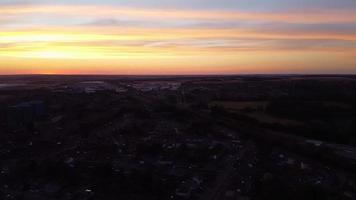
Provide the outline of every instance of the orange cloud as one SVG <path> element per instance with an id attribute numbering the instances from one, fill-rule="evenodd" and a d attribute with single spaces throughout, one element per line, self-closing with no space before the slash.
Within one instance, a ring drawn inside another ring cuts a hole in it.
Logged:
<path id="1" fill-rule="evenodd" d="M 129 24 L 120 26 L 106 25 L 97 25 L 93 23 L 69 24 L 60 26 L 52 21 L 45 21 L 47 16 L 64 16 L 66 24 L 72 19 L 84 18 L 89 19 L 104 19 L 108 17 L 149 19 L 154 19 L 153 23 L 164 19 L 171 23 L 200 20 L 215 20 L 219 22 L 244 21 L 250 23 L 299 23 L 303 24 L 324 23 L 356 23 L 356 14 L 349 11 L 332 11 L 273 13 L 236 12 L 228 11 L 196 11 L 168 9 L 144 9 L 101 6 L 75 6 L 63 5 L 59 6 L 0 6 L 0 17 L 9 17 L 13 20 L 18 19 L 17 25 L 0 26 L 0 74 L 23 73 L 57 73 L 96 74 L 191 74 L 266 73 L 339 72 L 356 73 L 356 31 L 338 31 L 318 29 L 311 31 L 304 29 L 290 30 L 281 28 L 277 30 L 249 26 L 217 28 L 207 26 L 175 27 L 168 26 L 142 27 Z M 25 21 L 32 18 L 41 18 L 40 22 L 32 24 Z M 46 14 L 42 20 L 41 14 Z"/>

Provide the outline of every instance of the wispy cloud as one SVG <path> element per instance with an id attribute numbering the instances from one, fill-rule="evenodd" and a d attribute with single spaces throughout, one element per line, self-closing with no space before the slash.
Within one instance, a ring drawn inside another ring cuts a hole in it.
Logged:
<path id="1" fill-rule="evenodd" d="M 259 58 L 270 67 L 284 64 L 291 67 L 293 62 L 300 63 L 304 66 L 337 66 L 340 62 L 348 66 L 356 65 L 356 60 L 349 57 L 356 54 L 356 10 L 348 9 L 335 9 L 317 8 L 301 11 L 294 10 L 282 11 L 264 11 L 211 9 L 145 8 L 124 7 L 115 5 L 72 5 L 68 4 L 52 5 L 13 3 L 2 3 L 0 7 L 0 70 L 2 65 L 19 66 L 18 62 L 14 63 L 14 59 L 46 60 L 50 66 L 70 60 L 75 60 L 76 67 L 86 65 L 85 59 L 95 60 L 98 65 L 102 64 L 109 66 L 108 61 L 122 60 L 125 66 L 135 65 L 146 66 L 158 66 L 162 67 L 164 63 L 187 68 L 192 67 L 200 71 L 202 66 L 228 67 L 230 71 L 238 70 L 237 65 L 257 66 L 255 59 Z M 325 54 L 329 55 L 319 61 L 316 59 Z M 282 62 L 275 56 L 283 56 Z M 198 67 L 197 60 L 201 62 Z"/>
<path id="2" fill-rule="evenodd" d="M 59 5 L 22 5 L 16 6 L 12 5 L 10 6 L 1 6 L 0 9 L 2 15 L 48 14 L 70 16 L 82 16 L 99 18 L 111 16 L 120 17 L 135 17 L 157 19 L 189 19 L 232 20 L 242 20 L 265 21 L 285 22 L 306 23 L 313 23 L 338 22 L 349 23 L 356 22 L 356 10 L 332 10 L 334 9 L 325 10 L 317 9 L 301 11 L 295 11 L 291 10 L 287 11 L 266 11 L 262 12 L 244 11 L 208 10 L 181 10 L 177 9 L 137 8 L 113 6 L 93 6 Z"/>

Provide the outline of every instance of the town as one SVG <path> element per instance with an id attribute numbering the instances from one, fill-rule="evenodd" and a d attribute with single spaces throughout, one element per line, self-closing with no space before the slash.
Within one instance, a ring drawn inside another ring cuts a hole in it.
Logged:
<path id="1" fill-rule="evenodd" d="M 356 75 L 274 75 L 216 76 L 98 76 L 25 75 L 21 76 L 0 76 L 0 199 L 19 199 L 34 200 L 61 199 L 65 200 L 120 199 L 234 200 L 285 199 L 356 199 Z"/>

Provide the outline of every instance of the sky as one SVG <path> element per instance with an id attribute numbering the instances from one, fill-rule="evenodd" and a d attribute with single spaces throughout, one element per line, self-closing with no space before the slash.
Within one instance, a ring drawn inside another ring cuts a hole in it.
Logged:
<path id="1" fill-rule="evenodd" d="M 0 0 L 0 74 L 122 74 L 143 75 L 154 74 L 158 75 L 183 74 L 343 74 L 356 74 L 356 0 L 350 0 L 192 0 L 186 1 L 176 0 L 22 0 Z"/>

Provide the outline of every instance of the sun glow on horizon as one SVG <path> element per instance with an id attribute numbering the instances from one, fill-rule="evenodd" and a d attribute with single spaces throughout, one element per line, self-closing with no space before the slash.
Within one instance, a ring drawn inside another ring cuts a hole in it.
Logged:
<path id="1" fill-rule="evenodd" d="M 98 5 L 92 6 L 55 5 L 50 6 L 34 5 L 28 6 L 22 5 L 4 6 L 0 6 L 0 74 L 25 73 L 51 74 L 55 73 L 104 74 L 211 74 L 238 73 L 356 73 L 356 14 L 351 11 L 329 10 L 318 10 L 311 12 L 265 12 L 169 9 L 137 8 Z"/>

